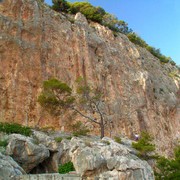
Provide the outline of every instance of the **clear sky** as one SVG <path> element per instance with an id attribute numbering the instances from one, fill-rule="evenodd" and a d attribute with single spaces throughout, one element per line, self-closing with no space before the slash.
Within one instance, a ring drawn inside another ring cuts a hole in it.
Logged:
<path id="1" fill-rule="evenodd" d="M 150 45 L 157 48 L 161 49 L 162 54 L 169 56 L 175 61 L 177 65 L 180 65 L 180 0 L 88 0 L 92 5 L 96 6 L 100 6 L 106 10 L 106 12 L 113 14 L 118 17 L 118 19 L 126 21 L 133 30 L 135 32 L 139 35 Z M 51 4 L 51 0 L 45 0 L 46 4 Z M 79 0 L 69 0 L 72 2 L 79 1 Z"/>

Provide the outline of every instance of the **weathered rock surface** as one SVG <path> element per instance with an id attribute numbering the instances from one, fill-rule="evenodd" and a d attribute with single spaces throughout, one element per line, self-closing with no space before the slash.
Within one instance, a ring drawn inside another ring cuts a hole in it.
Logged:
<path id="1" fill-rule="evenodd" d="M 79 175 L 65 174 L 61 175 L 63 174 L 52 173 L 54 174 L 43 174 L 31 175 L 33 174 L 29 175 L 23 175 L 15 177 L 15 179 L 13 180 L 82 180 L 82 179 Z"/>
<path id="2" fill-rule="evenodd" d="M 0 112 L 0 117 L 1 121 L 18 122 L 25 125 L 38 126 L 54 126 L 67 130 L 69 126 L 68 113 L 59 119 L 54 119 L 43 112 L 37 102 L 37 97 L 41 89 L 42 81 L 54 76 L 67 83 L 74 88 L 74 83 L 78 76 L 84 76 L 90 84 L 101 87 L 108 101 L 109 117 L 112 121 L 112 127 L 109 126 L 106 130 L 108 136 L 121 133 L 130 137 L 136 132 L 144 130 L 151 132 L 156 139 L 157 148 L 166 154 L 172 146 L 174 141 L 180 136 L 179 85 L 179 80 L 169 76 L 169 73 L 178 70 L 169 64 L 162 65 L 157 59 L 144 49 L 136 46 L 128 40 L 126 36 L 119 34 L 116 38 L 110 30 L 98 24 L 94 23 L 88 24 L 86 19 L 80 14 L 76 14 L 75 23 L 73 24 L 64 16 L 51 10 L 37 0 L 19 0 L 15 1 L 7 0 L 0 1 L 0 25 L 1 29 L 0 40 Z M 96 133 L 100 131 L 95 127 L 93 128 Z M 71 120 L 76 120 L 74 116 Z"/>
<path id="3" fill-rule="evenodd" d="M 84 179 L 91 180 L 98 179 L 102 180 L 105 179 L 109 179 L 116 180 L 114 179 L 141 180 L 139 179 L 153 180 L 154 178 L 153 170 L 152 169 L 147 162 L 142 160 L 137 157 L 129 144 L 128 146 L 121 144 L 117 143 L 111 139 L 106 137 L 102 139 L 95 137 L 74 137 L 70 140 L 64 139 L 59 143 L 56 151 L 48 151 L 44 145 L 40 144 L 33 144 L 38 141 L 33 134 L 32 138 L 17 134 L 12 134 L 8 136 L 9 142 L 6 151 L 11 157 L 0 154 L 0 172 L 4 178 L 7 174 L 7 177 L 13 177 L 13 179 L 47 179 L 53 178 L 55 179 L 62 178 L 72 179 L 73 177 L 77 179 Z M 72 173 L 75 175 L 58 176 L 57 174 L 42 175 L 39 174 L 47 173 L 57 173 L 58 168 L 59 164 L 63 164 L 69 161 L 72 161 L 75 168 L 76 172 Z M 53 138 L 43 133 L 44 140 L 47 139 Z M 25 171 L 31 174 L 24 177 Z M 36 134 L 41 133 L 36 131 Z M 32 174 L 38 174 L 40 175 L 31 175 Z M 42 142 L 44 142 L 42 138 Z"/>
<path id="4" fill-rule="evenodd" d="M 3 180 L 8 180 L 13 179 L 15 176 L 19 175 L 26 174 L 24 170 L 17 164 L 18 163 L 14 161 L 11 157 L 7 156 L 4 155 L 0 153 L 0 179 Z"/>
<path id="5" fill-rule="evenodd" d="M 74 165 L 77 173 L 84 177 L 88 177 L 89 179 L 97 177 L 101 179 L 129 179 L 133 179 L 137 180 L 144 179 L 150 179 L 148 180 L 154 179 L 154 175 L 152 169 L 147 162 L 140 159 L 132 153 L 132 150 L 124 145 L 115 142 L 111 139 L 106 137 L 101 140 L 97 141 L 92 140 L 87 138 L 85 139 L 73 137 L 70 141 L 63 140 L 62 142 L 64 149 L 66 152 L 66 156 L 69 156 Z"/>
<path id="6" fill-rule="evenodd" d="M 58 146 L 55 140 L 44 133 L 39 131 L 33 131 L 33 138 L 37 140 L 38 142 L 38 143 L 42 144 L 47 147 L 50 151 L 55 152 L 53 151 L 58 151 Z"/>
<path id="7" fill-rule="evenodd" d="M 50 156 L 49 150 L 43 145 L 42 144 L 38 144 L 38 142 L 33 139 L 29 137 L 26 137 L 22 135 L 17 134 L 13 134 L 9 136 L 9 143 L 6 149 L 6 153 L 12 157 L 27 173 L 29 172 L 35 167 L 46 159 Z"/>

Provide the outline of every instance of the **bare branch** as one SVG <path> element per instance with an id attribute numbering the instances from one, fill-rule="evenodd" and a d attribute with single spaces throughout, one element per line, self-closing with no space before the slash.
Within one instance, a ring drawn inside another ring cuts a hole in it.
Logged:
<path id="1" fill-rule="evenodd" d="M 72 109 L 73 110 L 82 116 L 91 121 L 97 124 L 101 124 L 98 122 L 94 119 L 90 117 L 85 115 L 81 112 L 75 108 L 73 106 Z"/>

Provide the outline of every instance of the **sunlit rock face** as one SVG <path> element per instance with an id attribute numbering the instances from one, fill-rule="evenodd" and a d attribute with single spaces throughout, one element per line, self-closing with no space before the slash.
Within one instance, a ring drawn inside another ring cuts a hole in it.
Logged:
<path id="1" fill-rule="evenodd" d="M 168 75 L 177 69 L 169 64 L 162 65 L 158 59 L 142 48 L 136 46 L 128 40 L 126 36 L 121 34 L 115 35 L 108 29 L 96 23 L 88 22 L 81 14 L 71 17 L 55 12 L 37 0 L 3 0 L 0 4 L 0 25 L 1 29 L 0 40 L 0 121 L 17 122 L 24 125 L 45 127 L 49 126 L 68 131 L 70 124 L 81 117 L 76 116 L 70 117 L 71 113 L 67 113 L 58 118 L 52 117 L 42 110 L 37 102 L 37 98 L 41 90 L 43 80 L 55 77 L 65 82 L 75 89 L 75 81 L 79 76 L 83 76 L 92 86 L 100 86 L 107 102 L 107 109 L 108 118 L 112 120 L 112 124 L 106 128 L 106 136 L 112 136 L 116 134 L 126 135 L 130 137 L 143 130 L 150 132 L 155 137 L 155 141 L 160 151 L 167 153 L 180 134 L 180 111 L 178 111 L 179 95 L 179 79 L 178 81 Z M 99 133 L 99 128 L 91 126 L 95 134 Z"/>

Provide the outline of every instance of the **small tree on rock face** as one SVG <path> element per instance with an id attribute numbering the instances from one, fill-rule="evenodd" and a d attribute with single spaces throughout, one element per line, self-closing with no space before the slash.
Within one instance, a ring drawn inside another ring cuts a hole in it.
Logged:
<path id="1" fill-rule="evenodd" d="M 76 97 L 72 95 L 72 89 L 66 84 L 56 79 L 51 79 L 43 82 L 43 90 L 38 98 L 38 101 L 43 108 L 47 110 L 50 113 L 57 116 L 61 115 L 64 110 L 66 110 L 70 109 L 74 111 L 91 122 L 95 123 L 95 124 L 99 125 L 101 132 L 101 138 L 105 137 L 104 136 L 104 132 L 105 126 L 107 123 L 105 111 L 105 105 L 103 100 L 103 96 L 100 90 L 98 89 L 93 89 L 88 85 L 85 82 L 81 77 L 77 81 L 78 84 L 77 89 L 77 93 Z"/>
<path id="2" fill-rule="evenodd" d="M 105 131 L 104 133 L 105 127 L 108 122 L 106 117 L 105 108 L 105 103 L 104 98 L 102 92 L 99 88 L 92 88 L 86 83 L 84 79 L 80 78 L 77 81 L 78 86 L 77 89 L 77 100 L 76 102 L 78 109 L 74 109 L 74 110 L 82 116 L 98 125 L 99 125 L 101 133 L 101 138 L 103 138 L 105 133 Z M 85 110 L 85 114 L 78 110 L 80 109 L 84 109 Z"/>
<path id="3" fill-rule="evenodd" d="M 57 116 L 62 114 L 62 110 L 63 111 L 69 108 L 73 105 L 75 99 L 72 95 L 72 89 L 66 84 L 56 79 L 49 79 L 51 80 L 44 81 L 43 84 L 43 90 L 38 98 L 38 101 L 42 107 L 48 111 L 49 113 Z"/>
<path id="4" fill-rule="evenodd" d="M 144 159 L 147 159 L 151 157 L 150 155 L 149 157 L 149 153 L 154 151 L 155 149 L 155 145 L 153 144 L 152 143 L 153 138 L 146 132 L 142 132 L 140 136 L 140 138 L 138 142 L 136 143 L 132 143 L 132 147 L 138 150 L 139 152 L 139 156 Z"/>

